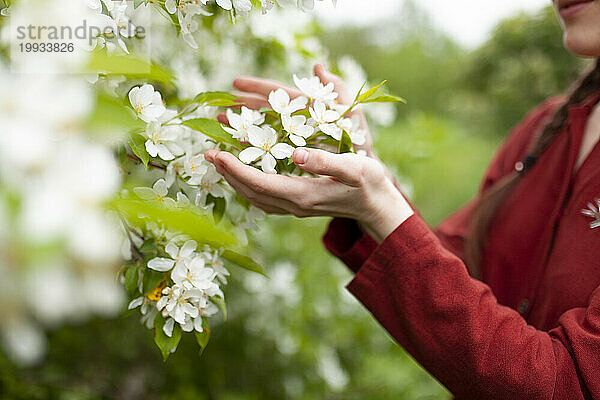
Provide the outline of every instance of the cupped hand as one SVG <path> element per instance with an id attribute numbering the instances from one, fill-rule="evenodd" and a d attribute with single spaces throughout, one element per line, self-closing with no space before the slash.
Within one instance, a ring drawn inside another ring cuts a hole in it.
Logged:
<path id="1" fill-rule="evenodd" d="M 357 220 L 366 232 L 376 240 L 381 241 L 413 214 L 413 210 L 389 178 L 383 165 L 375 159 L 350 153 L 336 154 L 317 149 L 297 148 L 293 155 L 293 161 L 299 167 L 318 176 L 317 177 L 297 176 L 292 177 L 265 173 L 253 167 L 244 164 L 230 153 L 210 150 L 205 153 L 205 159 L 214 164 L 217 170 L 237 192 L 246 198 L 255 206 L 269 213 L 278 214 L 292 214 L 299 217 L 320 216 L 345 217 Z"/>
<path id="2" fill-rule="evenodd" d="M 268 97 L 271 92 L 279 89 L 283 89 L 289 94 L 291 99 L 301 96 L 303 94 L 297 89 L 273 80 L 251 77 L 239 77 L 234 80 L 233 85 L 237 91 L 233 92 L 238 98 L 241 104 L 249 108 L 257 110 L 268 107 L 270 108 Z M 319 63 L 314 66 L 314 73 L 321 81 L 325 85 L 332 82 L 338 95 L 337 100 L 339 104 L 348 105 L 352 104 L 355 94 L 351 94 L 343 80 L 338 76 L 328 71 L 323 63 Z M 360 146 L 355 146 L 357 150 L 364 150 L 369 157 L 376 158 L 373 149 L 373 143 L 364 114 L 360 108 L 357 108 L 347 115 L 350 117 L 356 115 L 360 118 L 361 124 L 361 128 L 366 131 L 366 140 L 364 144 Z M 227 119 L 224 113 L 219 116 L 220 122 L 227 124 Z"/>

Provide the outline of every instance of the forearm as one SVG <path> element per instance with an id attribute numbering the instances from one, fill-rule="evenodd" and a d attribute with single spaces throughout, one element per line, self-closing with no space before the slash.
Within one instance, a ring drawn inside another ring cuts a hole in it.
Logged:
<path id="1" fill-rule="evenodd" d="M 416 216 L 409 219 L 386 239 L 365 262 L 348 288 L 374 315 L 398 342 L 459 398 L 501 399 L 552 399 L 553 393 L 573 392 L 567 398 L 584 398 L 585 388 L 581 387 L 577 371 L 582 367 L 575 364 L 564 343 L 549 334 L 531 327 L 516 311 L 500 305 L 487 285 L 470 278 L 462 261 L 445 249 L 420 218 Z M 555 383 L 560 374 L 560 384 Z"/>

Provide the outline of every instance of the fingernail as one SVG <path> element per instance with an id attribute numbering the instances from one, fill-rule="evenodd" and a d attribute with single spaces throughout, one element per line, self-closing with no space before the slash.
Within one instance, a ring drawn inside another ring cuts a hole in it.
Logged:
<path id="1" fill-rule="evenodd" d="M 215 155 L 218 154 L 214 151 L 207 151 L 204 155 L 205 160 L 210 162 L 214 164 L 215 159 Z"/>
<path id="2" fill-rule="evenodd" d="M 307 150 L 302 148 L 297 148 L 293 154 L 293 158 L 296 163 L 296 164 L 301 165 L 305 164 L 307 160 L 309 154 Z"/>

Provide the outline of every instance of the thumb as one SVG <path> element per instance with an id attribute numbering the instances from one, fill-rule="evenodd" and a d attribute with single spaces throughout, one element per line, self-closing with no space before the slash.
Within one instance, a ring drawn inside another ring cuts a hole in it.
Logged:
<path id="1" fill-rule="evenodd" d="M 319 77 L 319 78 L 323 84 L 327 84 L 333 82 L 337 86 L 343 83 L 342 79 L 338 76 L 328 71 L 323 63 L 317 63 L 314 67 L 314 74 Z"/>
<path id="2" fill-rule="evenodd" d="M 351 153 L 340 154 L 336 154 L 320 149 L 296 148 L 293 154 L 293 160 L 297 166 L 307 171 L 318 175 L 322 175 L 334 177 L 347 184 L 351 185 L 355 185 L 361 181 L 361 176 L 363 168 L 363 159 Z"/>

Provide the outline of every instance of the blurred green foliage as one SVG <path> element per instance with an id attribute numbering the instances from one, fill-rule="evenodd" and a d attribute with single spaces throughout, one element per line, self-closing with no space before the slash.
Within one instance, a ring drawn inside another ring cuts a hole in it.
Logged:
<path id="1" fill-rule="evenodd" d="M 300 220 L 272 216 L 254 236 L 255 255 L 265 266 L 270 279 L 237 270 L 227 291 L 230 313 L 228 322 L 212 326 L 211 341 L 201 358 L 192 336 L 184 338 L 177 352 L 164 365 L 152 341 L 152 334 L 140 326 L 136 316 L 130 313 L 115 321 L 92 321 L 82 325 L 62 328 L 49 335 L 49 354 L 43 366 L 20 370 L 0 355 L 0 398 L 7 400 L 56 399 L 175 399 L 179 400 L 332 399 L 449 399 L 447 391 L 414 362 L 343 288 L 352 275 L 322 249 L 320 238 L 327 221 L 323 219 Z M 519 15 L 500 24 L 488 42 L 474 51 L 465 50 L 432 27 L 426 16 L 411 2 L 389 21 L 364 28 L 349 27 L 320 33 L 333 59 L 349 54 L 362 64 L 371 80 L 389 79 L 391 92 L 407 97 L 409 104 L 401 107 L 397 124 L 378 132 L 375 142 L 378 153 L 408 187 L 417 206 L 429 222 L 435 224 L 473 195 L 492 152 L 510 127 L 543 98 L 563 91 L 582 65 L 561 48 L 560 30 L 549 8 L 539 15 Z"/>
<path id="2" fill-rule="evenodd" d="M 551 5 L 535 15 L 523 13 L 503 21 L 494 29 L 489 40 L 478 48 L 470 51 L 463 49 L 436 28 L 425 14 L 411 1 L 406 1 L 389 20 L 362 28 L 345 27 L 321 34 L 334 60 L 345 54 L 357 58 L 371 80 L 388 79 L 391 92 L 400 94 L 409 100 L 408 106 L 399 107 L 401 120 L 414 111 L 431 113 L 458 121 L 475 133 L 501 137 L 522 118 L 525 113 L 548 97 L 565 91 L 587 62 L 571 56 L 562 46 L 562 32 Z"/>

